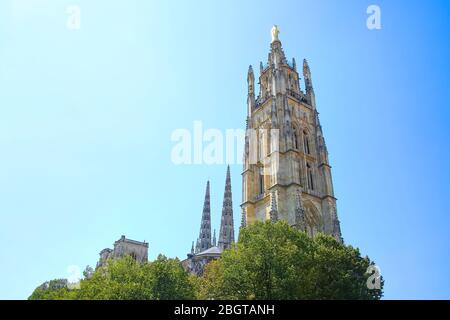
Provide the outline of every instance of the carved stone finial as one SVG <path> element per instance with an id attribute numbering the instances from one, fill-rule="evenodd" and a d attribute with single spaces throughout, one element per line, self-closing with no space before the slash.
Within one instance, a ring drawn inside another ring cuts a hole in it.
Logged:
<path id="1" fill-rule="evenodd" d="M 305 212 L 301 196 L 302 192 L 302 188 L 299 188 L 296 193 L 296 201 L 297 199 L 295 214 L 295 222 L 297 226 L 300 230 L 305 231 Z"/>
<path id="2" fill-rule="evenodd" d="M 270 216 L 271 222 L 275 222 L 274 223 L 278 221 L 278 209 L 276 195 L 276 191 L 272 191 L 274 192 L 271 192 L 271 205 Z"/>
<path id="3" fill-rule="evenodd" d="M 247 225 L 246 211 L 245 208 L 243 208 L 241 214 L 241 228 L 245 228 Z"/>

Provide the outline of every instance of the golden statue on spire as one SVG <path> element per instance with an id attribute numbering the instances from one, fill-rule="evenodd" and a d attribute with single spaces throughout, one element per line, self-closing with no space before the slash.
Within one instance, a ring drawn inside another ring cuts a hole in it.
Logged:
<path id="1" fill-rule="evenodd" d="M 271 32 L 272 38 L 272 42 L 279 41 L 279 40 L 278 36 L 280 32 L 277 25 L 274 25 L 272 28 Z"/>

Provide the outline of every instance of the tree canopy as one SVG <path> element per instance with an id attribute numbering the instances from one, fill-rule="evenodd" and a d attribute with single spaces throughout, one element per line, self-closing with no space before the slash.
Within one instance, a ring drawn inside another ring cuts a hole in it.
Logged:
<path id="1" fill-rule="evenodd" d="M 233 249 L 225 251 L 220 259 L 207 265 L 204 275 L 199 282 L 197 294 L 198 298 L 207 299 L 357 299 L 381 299 L 383 282 L 380 280 L 380 289 L 369 290 L 367 284 L 370 274 L 366 273 L 372 263 L 368 257 L 361 257 L 359 250 L 352 247 L 343 245 L 331 237 L 320 234 L 312 238 L 281 221 L 276 223 L 264 222 L 258 222 L 241 230 L 238 243 Z"/>
<path id="2" fill-rule="evenodd" d="M 221 258 L 208 264 L 203 275 L 199 277 L 188 274 L 178 259 L 169 259 L 161 254 L 154 262 L 138 263 L 129 256 L 108 261 L 105 266 L 98 268 L 94 271 L 90 268 L 85 269 L 85 276 L 76 290 L 69 290 L 65 280 L 55 280 L 47 282 L 35 289 L 29 299 L 39 300 L 48 299 L 88 299 L 121 300 L 222 299 L 269 299 L 282 300 L 305 299 L 381 299 L 384 280 L 378 279 L 381 286 L 377 289 L 369 289 L 368 283 L 374 276 L 368 273 L 368 268 L 375 264 L 367 257 L 361 257 L 359 250 L 342 244 L 331 237 L 320 234 L 313 238 L 281 221 L 276 223 L 266 222 L 257 222 L 241 230 L 238 243 L 232 248 L 223 252 Z"/>
<path id="3" fill-rule="evenodd" d="M 99 268 L 89 276 L 81 281 L 78 289 L 69 290 L 66 286 L 38 287 L 28 299 L 37 300 L 67 299 L 88 300 L 160 300 L 183 299 L 192 299 L 195 297 L 193 284 L 192 286 L 189 275 L 183 268 L 178 259 L 169 259 L 161 254 L 155 261 L 141 264 L 137 262 L 130 256 L 126 256 L 120 259 L 111 260 L 104 266 Z"/>

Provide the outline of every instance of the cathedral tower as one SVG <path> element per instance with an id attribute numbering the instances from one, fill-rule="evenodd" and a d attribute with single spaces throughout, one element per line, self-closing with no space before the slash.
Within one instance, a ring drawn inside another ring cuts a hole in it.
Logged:
<path id="1" fill-rule="evenodd" d="M 303 61 L 304 92 L 300 85 L 300 78 L 294 58 L 291 63 L 287 61 L 279 37 L 279 30 L 275 25 L 272 30 L 272 39 L 267 64 L 260 63 L 259 94 L 255 97 L 254 74 L 251 65 L 248 71 L 247 128 L 244 156 L 243 182 L 242 223 L 243 227 L 257 220 L 284 220 L 311 235 L 321 232 L 334 236 L 338 241 L 342 241 L 331 176 L 331 168 L 328 161 L 328 154 L 319 119 L 319 114 L 316 109 L 315 95 L 312 82 L 311 72 L 307 60 Z"/>

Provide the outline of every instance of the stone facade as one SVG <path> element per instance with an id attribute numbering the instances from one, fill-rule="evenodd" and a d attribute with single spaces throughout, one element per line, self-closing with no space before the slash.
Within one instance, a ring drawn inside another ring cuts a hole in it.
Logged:
<path id="1" fill-rule="evenodd" d="M 141 242 L 129 239 L 123 236 L 118 240 L 114 244 L 114 249 L 107 248 L 102 250 L 100 253 L 100 258 L 97 264 L 97 268 L 104 265 L 108 259 L 113 259 L 120 258 L 126 255 L 129 255 L 138 262 L 143 263 L 148 261 L 148 247 L 149 247 L 147 242 Z"/>
<path id="2" fill-rule="evenodd" d="M 334 236 L 338 241 L 342 241 L 340 226 L 337 213 L 328 154 L 316 105 L 311 73 L 308 62 L 304 59 L 302 71 L 304 82 L 304 91 L 301 87 L 295 59 L 288 63 L 286 58 L 278 34 L 278 28 L 272 29 L 272 41 L 267 64 L 260 63 L 259 92 L 257 98 L 255 91 L 255 78 L 252 66 L 248 69 L 247 130 L 244 155 L 242 217 L 242 226 L 258 220 L 284 220 L 311 235 L 321 232 Z"/>

